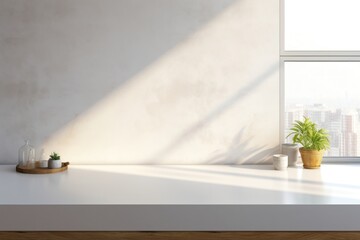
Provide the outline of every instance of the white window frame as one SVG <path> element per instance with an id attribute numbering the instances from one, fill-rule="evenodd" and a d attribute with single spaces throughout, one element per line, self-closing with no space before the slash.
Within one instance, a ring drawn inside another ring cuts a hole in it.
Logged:
<path id="1" fill-rule="evenodd" d="M 360 62 L 360 51 L 293 51 L 286 51 L 285 48 L 285 0 L 280 0 L 280 45 L 279 47 L 280 51 L 279 55 L 280 59 L 280 135 L 280 143 L 283 143 L 285 138 L 284 131 L 285 133 L 285 122 L 284 124 L 285 113 L 285 62 Z M 358 157 L 324 157 L 324 162 L 333 163 L 352 163 L 357 162 L 358 164 L 360 160 L 360 156 Z"/>

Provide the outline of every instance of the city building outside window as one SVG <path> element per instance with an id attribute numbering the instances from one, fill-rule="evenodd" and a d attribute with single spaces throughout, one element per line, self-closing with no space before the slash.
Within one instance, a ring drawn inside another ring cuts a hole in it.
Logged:
<path id="1" fill-rule="evenodd" d="M 360 30 L 357 25 L 360 21 L 360 15 L 358 11 L 360 4 L 360 0 L 281 0 L 281 25 L 280 48 L 281 70 L 281 142 L 291 142 L 290 138 L 286 138 L 292 125 L 295 120 L 302 120 L 304 116 L 310 117 L 319 126 L 328 130 L 330 137 L 331 147 L 325 154 L 328 160 L 343 158 L 355 160 L 360 156 Z"/>

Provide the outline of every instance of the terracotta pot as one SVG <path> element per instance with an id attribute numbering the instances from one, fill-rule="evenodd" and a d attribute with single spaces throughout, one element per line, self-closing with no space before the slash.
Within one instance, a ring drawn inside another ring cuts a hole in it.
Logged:
<path id="1" fill-rule="evenodd" d="M 303 148 L 301 148 L 299 149 L 303 163 L 303 167 L 307 169 L 315 169 L 320 168 L 322 159 L 323 158 L 324 150 L 319 150 L 321 151 L 315 150 L 307 150 Z"/>

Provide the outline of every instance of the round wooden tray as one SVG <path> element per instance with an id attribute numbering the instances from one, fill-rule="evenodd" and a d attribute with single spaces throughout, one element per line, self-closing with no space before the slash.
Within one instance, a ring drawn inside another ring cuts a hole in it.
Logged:
<path id="1" fill-rule="evenodd" d="M 66 171 L 68 168 L 69 162 L 62 162 L 62 166 L 63 167 L 54 169 L 46 168 L 41 168 L 38 166 L 32 169 L 23 168 L 19 167 L 19 165 L 16 166 L 16 171 L 21 173 L 34 174 L 48 174 L 60 172 Z"/>

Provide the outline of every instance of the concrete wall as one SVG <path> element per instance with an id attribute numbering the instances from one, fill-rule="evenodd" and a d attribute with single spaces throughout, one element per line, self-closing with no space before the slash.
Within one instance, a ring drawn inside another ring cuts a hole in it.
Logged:
<path id="1" fill-rule="evenodd" d="M 268 161 L 271 154 L 278 151 L 279 139 L 279 11 L 279 0 L 7 0 L 0 0 L 0 164 L 13 164 L 17 163 L 17 151 L 27 137 L 37 149 L 44 148 L 46 152 L 55 151 L 60 152 L 62 159 L 75 164 L 207 164 L 262 163 Z"/>

